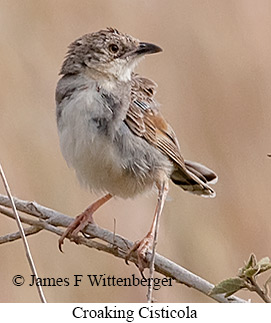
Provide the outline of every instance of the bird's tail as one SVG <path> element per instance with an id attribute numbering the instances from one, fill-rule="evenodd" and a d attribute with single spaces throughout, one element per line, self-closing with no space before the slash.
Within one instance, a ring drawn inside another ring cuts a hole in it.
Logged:
<path id="1" fill-rule="evenodd" d="M 177 185 L 181 186 L 184 190 L 192 193 L 198 195 L 205 197 L 215 197 L 215 191 L 208 184 L 215 184 L 218 179 L 217 175 L 211 170 L 205 166 L 199 163 L 185 160 L 185 164 L 186 169 L 178 167 L 174 170 L 171 176 L 171 180 Z"/>

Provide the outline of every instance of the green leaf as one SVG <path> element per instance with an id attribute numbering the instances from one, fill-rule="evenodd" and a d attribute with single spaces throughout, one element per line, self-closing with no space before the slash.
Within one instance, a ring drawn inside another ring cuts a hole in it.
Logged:
<path id="1" fill-rule="evenodd" d="M 237 275 L 241 278 L 251 278 L 257 276 L 257 275 L 270 269 L 271 269 L 271 262 L 269 258 L 270 257 L 266 257 L 262 258 L 258 263 L 254 254 L 251 254 L 248 261 L 245 265 L 245 266 L 239 269 L 239 274 Z"/>
<path id="2" fill-rule="evenodd" d="M 246 286 L 245 281 L 242 279 L 238 277 L 234 278 L 231 278 L 224 280 L 218 284 L 211 290 L 210 295 L 223 294 L 225 294 L 225 297 L 229 297 L 230 296 L 241 289 L 245 288 Z"/>
<path id="3" fill-rule="evenodd" d="M 244 268 L 249 269 L 247 268 L 253 267 L 255 266 L 257 262 L 255 254 L 252 253 L 249 258 L 249 259 Z"/>
<path id="4" fill-rule="evenodd" d="M 261 259 L 257 264 L 259 267 L 260 268 L 258 273 L 261 273 L 266 271 L 270 269 L 271 269 L 271 263 L 269 257 L 265 257 Z"/>
<path id="5" fill-rule="evenodd" d="M 251 278 L 259 273 L 260 269 L 260 267 L 258 266 L 253 267 L 255 268 L 250 268 L 244 271 L 242 276 L 239 277 L 243 278 Z"/>
<path id="6" fill-rule="evenodd" d="M 247 262 L 243 267 L 239 269 L 239 274 L 238 276 L 242 278 L 247 277 L 251 277 L 259 270 L 256 266 L 256 269 L 255 267 L 257 263 L 256 256 L 252 253 L 249 258 Z"/>

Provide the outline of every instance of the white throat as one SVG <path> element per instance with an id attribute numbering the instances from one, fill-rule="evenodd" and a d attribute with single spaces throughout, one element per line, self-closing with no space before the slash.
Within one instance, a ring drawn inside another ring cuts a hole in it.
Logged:
<path id="1" fill-rule="evenodd" d="M 126 82 L 131 81 L 131 76 L 138 63 L 143 59 L 143 56 L 131 60 L 127 60 L 125 61 L 122 59 L 117 59 L 110 63 L 108 67 L 108 73 L 110 74 L 122 82 Z"/>

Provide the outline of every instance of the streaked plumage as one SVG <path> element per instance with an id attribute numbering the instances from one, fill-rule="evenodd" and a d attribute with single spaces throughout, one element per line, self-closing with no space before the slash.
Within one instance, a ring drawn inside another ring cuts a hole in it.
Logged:
<path id="1" fill-rule="evenodd" d="M 152 81 L 135 74 L 132 75 L 131 101 L 125 121 L 133 133 L 147 141 L 151 145 L 166 155 L 173 164 L 173 170 L 170 176 L 171 180 L 176 184 L 181 186 L 183 189 L 199 195 L 214 197 L 216 192 L 207 184 L 209 183 L 215 183 L 217 177 L 215 173 L 206 167 L 198 163 L 189 161 L 185 161 L 181 155 L 180 148 L 177 138 L 173 130 L 163 117 L 159 111 L 156 103 L 154 97 L 157 85 Z"/>
<path id="2" fill-rule="evenodd" d="M 111 28 L 94 33 L 85 35 L 74 41 L 70 46 L 60 72 L 62 76 L 57 85 L 56 92 L 56 106 L 57 122 L 61 149 L 67 164 L 75 169 L 79 181 L 91 190 L 104 192 L 106 195 L 92 204 L 70 225 L 59 241 L 60 250 L 65 238 L 70 234 L 75 235 L 86 226 L 88 222 L 93 222 L 92 214 L 114 195 L 124 198 L 131 198 L 157 187 L 159 197 L 154 219 L 151 229 L 144 239 L 131 250 L 138 250 L 138 266 L 142 271 L 144 267 L 141 261 L 153 238 L 153 233 L 155 222 L 162 210 L 168 188 L 169 179 L 184 189 L 198 195 L 214 197 L 215 193 L 208 183 L 215 183 L 217 177 L 215 173 L 201 164 L 184 160 L 180 152 L 180 147 L 174 131 L 163 117 L 154 98 L 157 86 L 153 81 L 135 74 L 134 69 L 144 55 L 160 52 L 161 48 L 153 44 L 141 42 L 126 34 L 121 33 L 115 29 Z"/>

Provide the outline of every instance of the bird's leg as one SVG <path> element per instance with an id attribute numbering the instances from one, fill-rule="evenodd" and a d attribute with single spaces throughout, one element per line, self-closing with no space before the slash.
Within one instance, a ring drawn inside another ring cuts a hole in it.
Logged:
<path id="1" fill-rule="evenodd" d="M 132 253 L 136 251 L 138 263 L 138 267 L 141 273 L 143 274 L 144 268 L 148 267 L 146 261 L 146 256 L 148 252 L 153 246 L 152 250 L 155 250 L 155 246 L 152 245 L 157 243 L 157 237 L 159 225 L 160 216 L 162 212 L 168 191 L 168 180 L 167 178 L 162 181 L 156 184 L 159 190 L 158 195 L 158 199 L 153 219 L 150 230 L 145 237 L 141 240 L 135 243 L 128 253 L 125 258 L 126 263 L 128 264 L 128 261 Z"/>
<path id="2" fill-rule="evenodd" d="M 73 222 L 68 226 L 66 230 L 62 235 L 59 240 L 59 248 L 62 253 L 62 245 L 64 242 L 64 240 L 68 235 L 77 236 L 79 232 L 83 230 L 89 223 L 93 224 L 95 223 L 93 217 L 94 212 L 104 204 L 110 199 L 112 198 L 112 194 L 108 194 L 93 203 L 79 215 L 75 218 Z"/>

